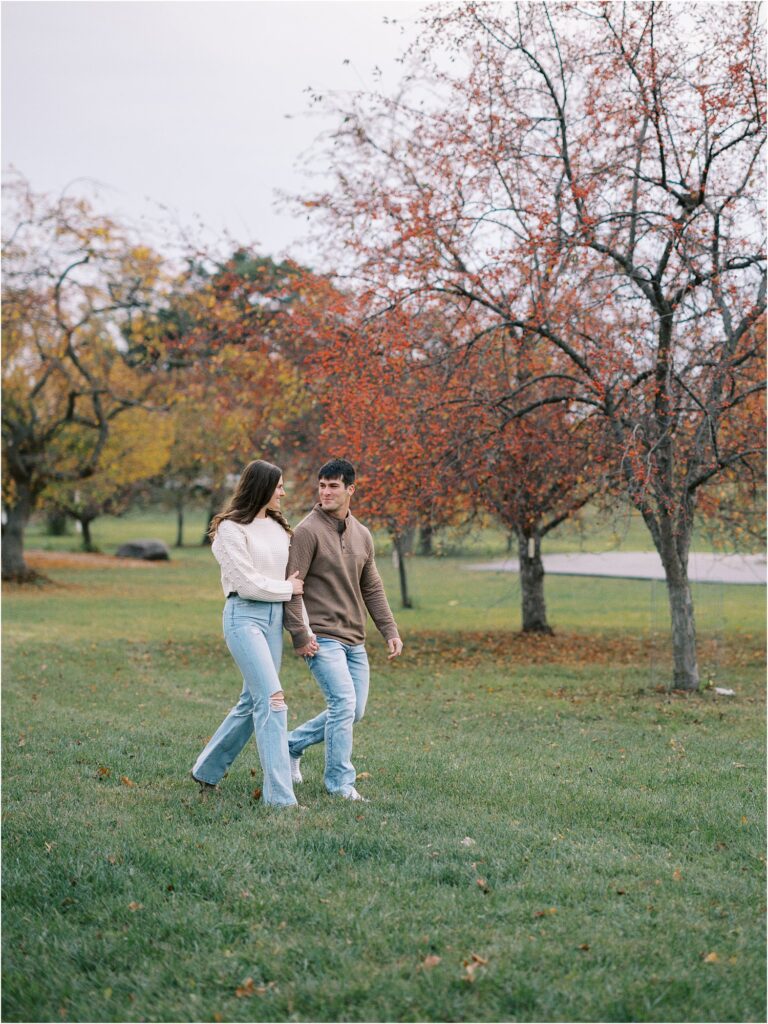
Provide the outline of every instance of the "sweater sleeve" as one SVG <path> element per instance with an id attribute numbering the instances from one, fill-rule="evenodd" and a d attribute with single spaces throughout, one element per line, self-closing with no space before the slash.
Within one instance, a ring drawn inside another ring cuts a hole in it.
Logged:
<path id="1" fill-rule="evenodd" d="M 361 592 L 367 609 L 373 621 L 386 641 L 399 636 L 398 628 L 391 611 L 375 561 L 373 539 L 369 538 L 369 556 L 362 570 L 360 580 Z"/>
<path id="2" fill-rule="evenodd" d="M 298 571 L 300 580 L 305 580 L 315 555 L 316 547 L 316 540 L 311 530 L 298 524 L 291 539 L 287 569 L 287 576 Z M 298 649 L 306 645 L 312 637 L 303 601 L 300 596 L 294 596 L 284 608 L 284 626 L 291 635 L 294 648 Z"/>
<path id="3" fill-rule="evenodd" d="M 285 579 L 272 579 L 255 570 L 244 533 L 233 521 L 225 520 L 220 523 L 212 545 L 212 551 L 227 578 L 232 581 L 239 596 L 247 599 L 272 602 L 290 601 L 292 595 L 292 585 Z"/>

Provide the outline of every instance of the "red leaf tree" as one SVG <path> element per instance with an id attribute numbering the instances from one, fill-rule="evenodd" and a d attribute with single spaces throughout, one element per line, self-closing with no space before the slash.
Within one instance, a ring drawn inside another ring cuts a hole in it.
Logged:
<path id="1" fill-rule="evenodd" d="M 333 189 L 308 201 L 323 218 L 323 233 L 379 298 L 380 308 L 420 310 L 432 302 L 473 332 L 469 346 L 492 351 L 503 326 L 506 338 L 558 353 L 557 390 L 540 397 L 535 389 L 555 383 L 550 371 L 511 385 L 505 400 L 530 411 L 558 402 L 598 413 L 605 422 L 627 494 L 649 529 L 665 569 L 670 608 L 675 688 L 698 688 L 695 622 L 687 565 L 698 492 L 719 474 L 759 468 L 764 456 L 764 426 L 745 433 L 742 409 L 763 386 L 764 335 L 757 328 L 765 312 L 766 286 L 762 207 L 764 190 L 765 76 L 758 8 L 753 5 L 675 5 L 654 3 L 501 6 L 469 3 L 430 14 L 412 54 L 417 68 L 396 100 L 365 93 L 345 106 L 329 154 L 337 179 Z"/>

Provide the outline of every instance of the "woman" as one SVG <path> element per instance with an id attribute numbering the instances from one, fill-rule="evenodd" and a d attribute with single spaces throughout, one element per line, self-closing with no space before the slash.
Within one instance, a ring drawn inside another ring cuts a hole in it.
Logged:
<path id="1" fill-rule="evenodd" d="M 212 552 L 221 566 L 221 580 L 226 599 L 223 615 L 225 641 L 243 676 L 243 690 L 237 705 L 233 707 L 196 761 L 191 774 L 202 790 L 215 788 L 251 735 L 255 734 L 263 775 L 262 799 L 265 804 L 291 806 L 298 804 L 293 792 L 287 738 L 287 707 L 278 676 L 282 651 L 283 605 L 295 594 L 303 594 L 303 583 L 296 572 L 285 580 L 291 530 L 279 507 L 285 493 L 281 470 L 268 462 L 255 459 L 245 468 L 232 498 L 211 523 Z"/>

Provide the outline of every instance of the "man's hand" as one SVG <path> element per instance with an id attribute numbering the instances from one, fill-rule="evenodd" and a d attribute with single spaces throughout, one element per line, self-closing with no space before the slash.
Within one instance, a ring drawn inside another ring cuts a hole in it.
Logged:
<path id="1" fill-rule="evenodd" d="M 388 651 L 389 649 L 388 661 L 400 655 L 403 649 L 403 642 L 398 636 L 387 640 Z"/>
<path id="2" fill-rule="evenodd" d="M 318 652 L 319 645 L 314 635 L 303 647 L 294 649 L 297 656 L 312 656 Z"/>

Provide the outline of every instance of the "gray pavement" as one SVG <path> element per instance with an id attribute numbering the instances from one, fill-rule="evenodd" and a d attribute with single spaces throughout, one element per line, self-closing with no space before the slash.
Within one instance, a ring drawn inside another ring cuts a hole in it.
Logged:
<path id="1" fill-rule="evenodd" d="M 553 575 L 572 575 L 664 580 L 665 576 L 659 555 L 655 552 L 616 552 L 596 553 L 543 554 L 545 573 Z M 729 555 L 706 553 L 691 553 L 689 560 L 689 579 L 694 582 L 749 584 L 766 585 L 766 555 Z M 505 560 L 468 565 L 466 569 L 478 571 L 498 571 L 519 572 L 519 560 L 512 558 Z"/>

